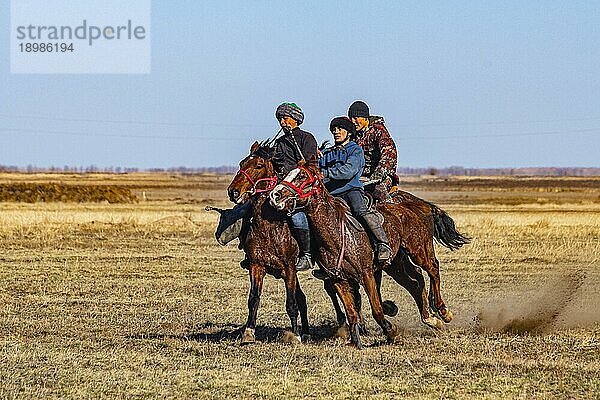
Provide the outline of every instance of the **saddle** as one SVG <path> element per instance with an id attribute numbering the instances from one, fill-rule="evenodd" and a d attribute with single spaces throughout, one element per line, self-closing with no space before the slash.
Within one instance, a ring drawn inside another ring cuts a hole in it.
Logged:
<path id="1" fill-rule="evenodd" d="M 357 231 L 363 232 L 365 229 L 361 222 L 356 218 L 352 214 L 348 205 L 342 198 L 338 198 L 346 207 L 346 218 L 350 227 Z M 378 217 L 382 226 L 385 220 L 383 215 L 374 207 L 375 201 L 369 192 L 365 192 L 364 200 L 368 210 L 378 216 Z"/>

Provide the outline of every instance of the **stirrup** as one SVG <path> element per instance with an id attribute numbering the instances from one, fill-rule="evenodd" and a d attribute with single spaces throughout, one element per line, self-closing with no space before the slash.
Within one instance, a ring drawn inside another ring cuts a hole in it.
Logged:
<path id="1" fill-rule="evenodd" d="M 382 242 L 381 242 L 377 244 L 377 261 L 382 262 L 389 260 L 392 256 L 392 250 L 388 243 Z"/>
<path id="2" fill-rule="evenodd" d="M 302 254 L 298 259 L 295 266 L 297 271 L 304 271 L 311 270 L 312 268 L 312 263 L 310 257 L 310 255 L 306 254 Z"/>

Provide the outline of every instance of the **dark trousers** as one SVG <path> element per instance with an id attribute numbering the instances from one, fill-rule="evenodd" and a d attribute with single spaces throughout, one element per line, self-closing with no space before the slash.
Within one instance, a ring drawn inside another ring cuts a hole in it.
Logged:
<path id="1" fill-rule="evenodd" d="M 335 196 L 342 198 L 349 206 L 353 215 L 358 218 L 359 217 L 363 217 L 367 212 L 368 214 L 368 209 L 366 205 L 366 201 L 364 191 L 361 189 L 354 189 Z"/>

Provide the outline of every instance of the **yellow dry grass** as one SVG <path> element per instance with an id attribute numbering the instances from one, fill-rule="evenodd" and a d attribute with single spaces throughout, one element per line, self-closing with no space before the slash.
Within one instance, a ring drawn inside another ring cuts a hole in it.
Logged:
<path id="1" fill-rule="evenodd" d="M 454 202 L 439 192 L 419 193 L 440 203 L 454 218 L 459 228 L 474 238 L 473 243 L 454 253 L 438 247 L 445 300 L 457 316 L 443 335 L 437 335 L 420 324 L 414 303 L 405 291 L 385 278 L 384 297 L 395 300 L 401 310 L 394 320 L 404 328 L 399 342 L 388 346 L 370 316 L 366 350 L 356 351 L 334 336 L 333 313 L 319 281 L 304 273 L 299 278 L 308 297 L 313 341 L 296 347 L 283 341 L 287 320 L 282 282 L 267 278 L 259 312 L 258 345 L 239 347 L 239 331 L 246 319 L 248 277 L 238 265 L 242 255 L 234 243 L 222 248 L 212 238 L 217 215 L 203 210 L 205 203 L 226 205 L 223 189 L 229 177 L 135 174 L 123 176 L 25 176 L 11 180 L 82 182 L 108 180 L 146 194 L 150 201 L 128 204 L 0 203 L 0 398 L 368 398 L 534 398 L 599 398 L 600 390 L 600 205 L 593 202 L 518 204 Z M 532 188 L 513 194 L 525 198 Z"/>

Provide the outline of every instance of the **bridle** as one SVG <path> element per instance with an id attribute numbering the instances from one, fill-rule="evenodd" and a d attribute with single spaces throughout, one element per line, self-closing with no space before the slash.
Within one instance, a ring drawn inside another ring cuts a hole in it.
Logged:
<path id="1" fill-rule="evenodd" d="M 259 193 L 268 192 L 274 189 L 277 185 L 278 181 L 278 177 L 274 176 L 265 178 L 261 178 L 256 180 L 253 179 L 246 170 L 240 169 L 236 174 L 242 173 L 250 182 L 253 185 L 251 191 L 250 189 L 250 194 L 255 194 Z M 262 182 L 267 182 L 266 188 L 258 188 L 258 184 Z"/>
<path id="2" fill-rule="evenodd" d="M 314 184 L 318 182 L 318 177 L 312 173 L 309 169 L 304 166 L 299 166 L 298 169 L 302 170 L 308 175 L 309 179 L 302 182 L 298 187 L 292 183 L 284 179 L 278 183 L 291 190 L 294 194 L 285 200 L 293 200 L 294 203 L 292 209 L 288 211 L 288 215 L 292 214 L 296 211 L 305 207 L 310 203 L 312 196 L 321 193 L 321 187 Z M 310 198 L 305 206 L 298 206 L 297 201 L 305 198 Z M 311 190 L 305 191 L 308 187 Z"/>

